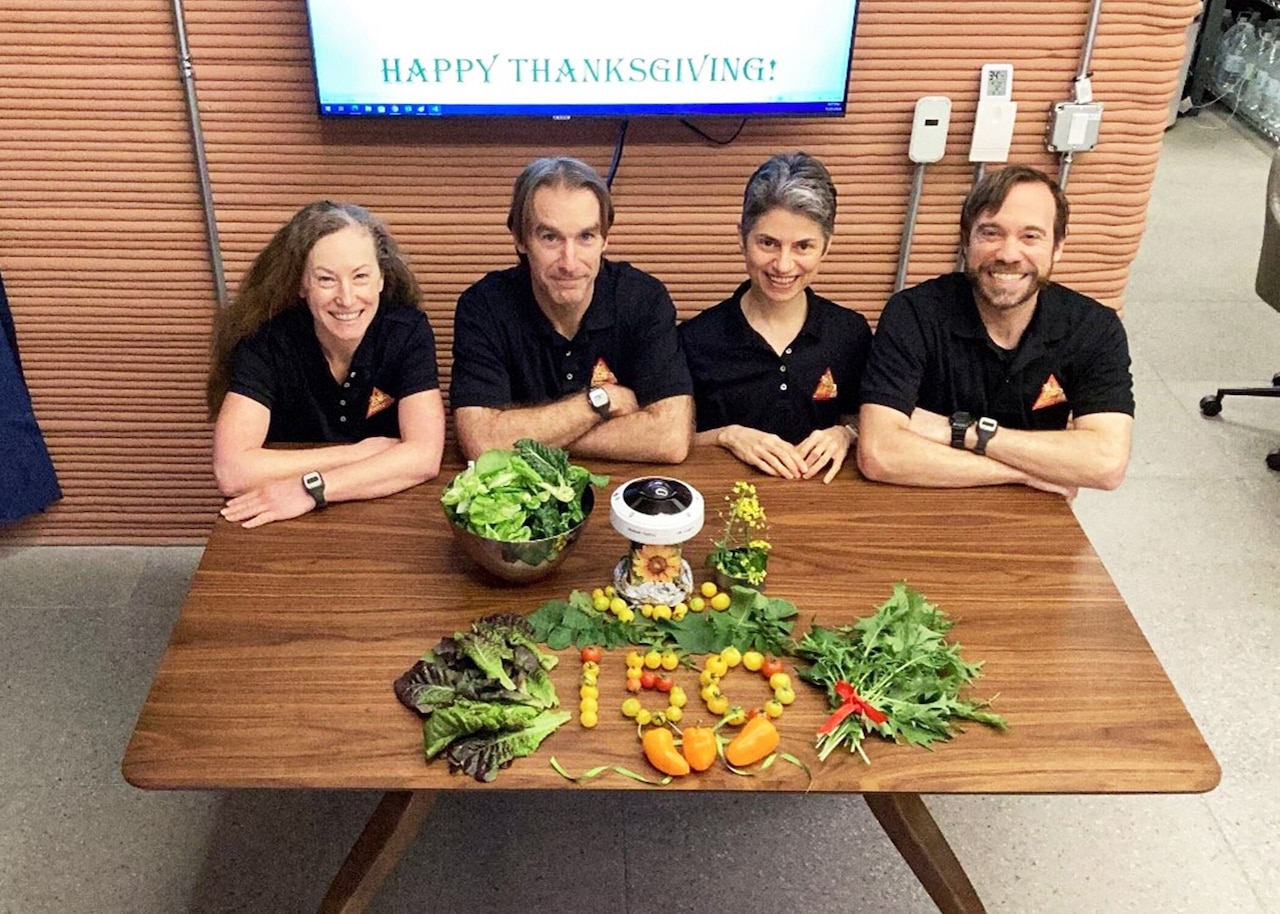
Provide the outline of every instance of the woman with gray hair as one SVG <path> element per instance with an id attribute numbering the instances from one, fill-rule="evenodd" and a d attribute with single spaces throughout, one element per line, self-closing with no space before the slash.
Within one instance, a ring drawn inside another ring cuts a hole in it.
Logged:
<path id="1" fill-rule="evenodd" d="M 694 444 L 714 444 L 728 449 L 741 461 L 773 476 L 810 479 L 826 469 L 824 483 L 835 477 L 854 442 L 860 377 L 870 349 L 871 331 L 863 316 L 813 293 L 811 285 L 830 246 L 836 215 L 836 190 L 827 169 L 815 157 L 799 152 L 774 156 L 758 168 L 746 184 L 739 233 L 748 279 L 727 299 L 685 322 L 680 328 L 681 340 L 693 378 L 697 428 Z"/>

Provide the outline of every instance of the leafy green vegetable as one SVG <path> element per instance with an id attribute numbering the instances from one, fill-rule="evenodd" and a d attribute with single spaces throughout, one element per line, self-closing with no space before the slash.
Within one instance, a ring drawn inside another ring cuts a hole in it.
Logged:
<path id="1" fill-rule="evenodd" d="M 767 597 L 752 588 L 733 587 L 730 606 L 726 610 L 689 613 L 681 621 L 648 619 L 638 616 L 631 622 L 623 623 L 614 616 L 594 609 L 589 595 L 580 591 L 571 592 L 567 601 L 549 600 L 526 619 L 533 628 L 535 638 L 554 650 L 593 645 L 614 648 L 635 644 L 651 645 L 657 648 L 672 647 L 689 654 L 713 653 L 732 645 L 744 651 L 753 649 L 766 653 L 780 654 L 788 652 L 797 607 L 787 601 Z"/>
<path id="2" fill-rule="evenodd" d="M 504 731 L 490 736 L 474 736 L 451 742 L 444 753 L 452 769 L 463 771 L 480 781 L 491 781 L 495 779 L 500 768 L 508 766 L 514 759 L 532 754 L 543 740 L 571 718 L 570 712 L 546 710 L 540 713 L 520 729 Z"/>
<path id="3" fill-rule="evenodd" d="M 461 769 L 481 780 L 493 780 L 498 770 L 513 759 L 533 752 L 544 738 L 571 715 L 551 710 L 560 704 L 548 673 L 559 659 L 542 651 L 533 637 L 533 630 L 524 619 L 513 614 L 490 615 L 473 623 L 470 631 L 447 636 L 394 683 L 398 700 L 426 718 L 423 725 L 424 751 L 428 759 L 443 754 L 454 769 Z"/>
<path id="4" fill-rule="evenodd" d="M 520 439 L 513 450 L 494 449 L 484 452 L 465 470 L 457 475 L 444 490 L 441 500 L 453 520 L 465 529 L 484 537 L 511 542 L 524 542 L 551 537 L 570 531 L 583 520 L 582 495 L 589 484 L 600 488 L 608 484 L 608 477 L 593 474 L 583 467 L 569 464 L 568 452 L 530 439 Z"/>
<path id="5" fill-rule="evenodd" d="M 928 748 L 937 740 L 950 740 L 957 719 L 972 720 L 1007 730 L 1007 722 L 997 714 L 984 710 L 990 702 L 958 698 L 961 689 L 979 676 L 981 664 L 961 660 L 959 644 L 948 642 L 945 637 L 953 624 L 947 615 L 902 581 L 895 585 L 892 597 L 873 614 L 852 626 L 827 628 L 814 625 L 796 647 L 795 655 L 812 663 L 797 670 L 799 678 L 825 689 L 835 711 L 817 735 L 818 758 L 825 759 L 842 743 L 869 761 L 860 743 L 870 733 Z"/>

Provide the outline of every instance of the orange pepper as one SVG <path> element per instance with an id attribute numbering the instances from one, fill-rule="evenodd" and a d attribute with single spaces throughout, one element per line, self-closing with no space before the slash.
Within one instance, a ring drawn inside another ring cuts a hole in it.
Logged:
<path id="1" fill-rule="evenodd" d="M 695 771 L 705 771 L 713 765 L 718 753 L 717 738 L 715 730 L 709 727 L 691 727 L 683 730 L 683 754 L 691 769 Z"/>
<path id="2" fill-rule="evenodd" d="M 646 731 L 641 739 L 646 758 L 653 767 L 665 774 L 678 777 L 689 774 L 691 767 L 675 746 L 672 732 L 665 727 L 655 727 Z"/>
<path id="3" fill-rule="evenodd" d="M 741 731 L 728 745 L 725 750 L 725 757 L 730 764 L 736 767 L 745 767 L 760 761 L 776 750 L 780 742 L 780 737 L 776 728 L 770 719 L 764 715 L 758 715 L 748 721 Z"/>

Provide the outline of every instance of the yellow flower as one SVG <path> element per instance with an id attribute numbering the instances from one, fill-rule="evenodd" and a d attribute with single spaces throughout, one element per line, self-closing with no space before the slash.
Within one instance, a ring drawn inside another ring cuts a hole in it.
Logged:
<path id="1" fill-rule="evenodd" d="M 635 579 L 652 582 L 673 582 L 679 574 L 681 565 L 681 553 L 678 547 L 668 545 L 648 544 L 633 551 L 631 559 L 631 576 Z"/>

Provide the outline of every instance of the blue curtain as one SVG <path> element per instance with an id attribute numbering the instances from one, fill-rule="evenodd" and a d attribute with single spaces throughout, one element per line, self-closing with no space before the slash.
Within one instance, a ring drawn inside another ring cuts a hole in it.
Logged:
<path id="1" fill-rule="evenodd" d="M 35 417 L 23 374 L 17 345 L 16 332 L 3 283 L 0 277 L 0 345 L 0 523 L 10 522 L 44 509 L 62 496 L 48 451 Z"/>

